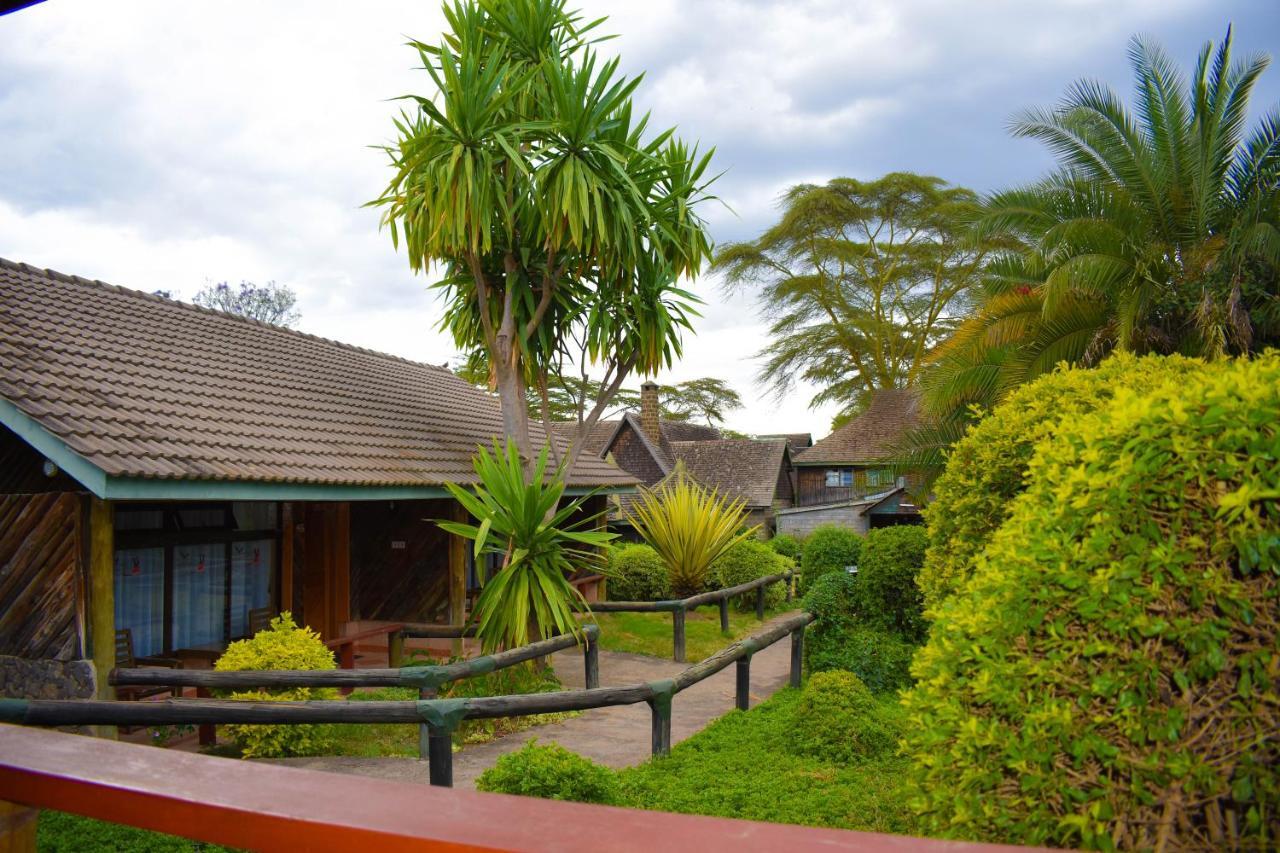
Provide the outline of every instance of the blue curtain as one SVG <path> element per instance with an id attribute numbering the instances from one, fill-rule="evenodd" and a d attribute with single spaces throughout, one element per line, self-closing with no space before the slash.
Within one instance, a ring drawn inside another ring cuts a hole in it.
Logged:
<path id="1" fill-rule="evenodd" d="M 174 546 L 173 583 L 172 641 L 174 649 L 206 647 L 225 643 L 226 565 L 224 543 Z"/>
<path id="2" fill-rule="evenodd" d="M 114 559 L 114 608 L 116 628 L 131 630 L 135 657 L 163 653 L 164 595 L 164 548 L 146 548 L 115 551 Z"/>
<path id="3" fill-rule="evenodd" d="M 246 636 L 248 629 L 248 612 L 253 609 L 269 607 L 271 603 L 271 582 L 274 542 L 270 540 L 255 540 L 246 542 L 236 542 L 232 544 L 231 577 L 231 637 L 236 638 Z"/>

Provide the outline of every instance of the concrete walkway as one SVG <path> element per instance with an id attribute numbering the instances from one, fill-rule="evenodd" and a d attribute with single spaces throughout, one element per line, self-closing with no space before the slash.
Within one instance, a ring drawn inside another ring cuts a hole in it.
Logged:
<path id="1" fill-rule="evenodd" d="M 504 754 L 517 750 L 531 738 L 558 743 L 601 764 L 617 768 L 640 764 L 651 756 L 649 705 L 643 704 L 594 709 L 560 723 L 538 726 L 480 745 L 468 746 L 454 755 L 454 786 L 472 790 L 475 778 Z M 673 705 L 672 744 L 688 738 L 735 707 L 735 666 L 730 666 L 676 696 Z M 312 757 L 283 760 L 279 762 L 324 771 L 358 774 L 427 784 L 429 772 L 425 761 L 401 758 Z M 688 666 L 647 656 L 603 651 L 599 654 L 601 686 L 620 686 L 669 678 Z M 790 663 L 790 641 L 786 637 L 751 658 L 751 705 L 757 705 L 787 683 Z M 552 656 L 555 671 L 567 690 L 585 686 L 581 652 L 567 651 Z"/>

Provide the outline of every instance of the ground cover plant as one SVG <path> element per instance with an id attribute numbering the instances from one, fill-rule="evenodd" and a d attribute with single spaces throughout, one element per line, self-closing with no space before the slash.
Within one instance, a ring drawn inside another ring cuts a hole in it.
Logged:
<path id="1" fill-rule="evenodd" d="M 607 651 L 641 654 L 670 659 L 673 653 L 673 635 L 671 614 L 666 613 L 599 613 L 593 617 L 600 627 L 600 648 Z M 756 619 L 754 611 L 746 612 L 730 609 L 730 632 L 721 633 L 718 606 L 713 605 L 686 612 L 686 660 L 692 664 L 709 657 L 730 643 L 760 630 L 764 623 Z M 782 611 L 766 611 L 766 620 Z"/>
<path id="2" fill-rule="evenodd" d="M 1219 362 L 1144 393 L 1122 390 L 1098 413 L 1065 420 L 1030 460 L 1025 491 L 972 567 L 970 579 L 935 609 L 930 639 L 912 665 L 919 682 L 905 699 L 910 716 L 905 742 L 921 791 L 916 801 L 929 833 L 1014 842 L 1102 848 L 1264 849 L 1280 839 L 1280 740 L 1276 680 L 1280 658 L 1280 353 L 1250 362 Z"/>
<path id="3" fill-rule="evenodd" d="M 36 847 L 38 853 L 117 853 L 122 850 L 131 853 L 212 853 L 232 850 L 224 847 L 57 811 L 43 810 L 39 814 Z"/>
<path id="4" fill-rule="evenodd" d="M 620 801 L 618 780 L 614 772 L 570 751 L 555 743 L 539 744 L 536 738 L 527 742 L 520 750 L 501 756 L 493 767 L 483 772 L 476 780 L 476 790 L 514 794 L 552 799 L 603 804 L 616 804 Z"/>

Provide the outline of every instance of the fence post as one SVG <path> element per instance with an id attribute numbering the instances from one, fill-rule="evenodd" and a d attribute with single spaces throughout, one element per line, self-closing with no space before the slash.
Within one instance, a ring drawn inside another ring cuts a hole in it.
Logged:
<path id="1" fill-rule="evenodd" d="M 593 689 L 599 687 L 599 654 L 598 637 L 584 636 L 584 651 L 585 685 L 586 689 Z"/>
<path id="2" fill-rule="evenodd" d="M 0 801 L 0 850 L 16 853 L 33 853 L 37 850 L 36 835 L 39 810 L 12 803 Z"/>
<path id="3" fill-rule="evenodd" d="M 763 584 L 756 588 L 756 618 L 763 621 L 765 614 L 765 585 Z"/>
<path id="4" fill-rule="evenodd" d="M 676 609 L 672 611 L 673 623 L 673 658 L 675 662 L 685 663 L 686 659 L 686 642 L 685 609 L 682 605 Z"/>
<path id="5" fill-rule="evenodd" d="M 430 760 L 431 752 L 429 726 L 425 723 L 419 724 L 419 760 Z M 419 689 L 419 700 L 426 700 L 435 699 L 437 695 L 437 689 L 432 687 L 424 687 Z"/>
<path id="6" fill-rule="evenodd" d="M 750 670 L 751 655 L 736 660 L 736 707 L 740 710 L 744 711 L 749 710 Z"/>
<path id="7" fill-rule="evenodd" d="M 725 634 L 729 633 L 730 628 L 729 621 L 729 602 L 727 597 L 719 600 L 719 609 L 721 632 Z"/>
<path id="8" fill-rule="evenodd" d="M 389 636 L 388 649 L 389 666 L 392 668 L 398 668 L 402 666 L 403 658 L 404 639 L 403 630 L 394 632 Z"/>
<path id="9" fill-rule="evenodd" d="M 429 732 L 429 779 L 431 786 L 452 787 L 452 773 L 453 767 L 452 756 L 452 739 L 450 730 L 442 726 L 423 725 Z"/>
<path id="10" fill-rule="evenodd" d="M 793 598 L 793 592 L 794 574 L 790 572 L 785 572 L 785 600 L 789 603 Z"/>
<path id="11" fill-rule="evenodd" d="M 805 626 L 802 625 L 791 633 L 791 650 L 790 687 L 799 688 L 801 683 Z"/>
<path id="12" fill-rule="evenodd" d="M 671 713 L 670 698 L 665 703 L 655 700 L 648 700 L 651 713 L 651 751 L 653 756 L 662 756 L 670 754 L 671 742 Z"/>

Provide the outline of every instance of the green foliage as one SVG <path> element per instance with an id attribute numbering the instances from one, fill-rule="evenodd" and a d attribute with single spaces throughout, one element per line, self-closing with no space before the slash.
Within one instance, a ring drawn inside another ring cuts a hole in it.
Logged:
<path id="1" fill-rule="evenodd" d="M 807 591 L 824 575 L 831 572 L 845 572 L 846 568 L 858 564 L 863 546 L 862 537 L 850 529 L 834 525 L 824 525 L 815 529 L 805 540 L 802 557 L 801 592 Z"/>
<path id="2" fill-rule="evenodd" d="M 230 850 L 220 846 L 140 829 L 123 825 L 51 810 L 44 810 L 39 813 L 36 846 L 38 853 L 118 853 L 125 850 L 131 853 L 211 853 Z"/>
<path id="3" fill-rule="evenodd" d="M 272 620 L 268 629 L 258 632 L 254 637 L 232 642 L 213 667 L 218 671 L 275 670 L 329 670 L 337 668 L 334 657 L 315 631 L 295 624 L 290 612 L 284 612 Z M 328 725 L 305 724 L 301 725 L 226 725 L 223 729 L 235 742 L 245 758 L 300 756 L 321 754 L 332 746 L 333 728 Z M 317 688 L 298 688 L 289 690 L 233 692 L 230 699 L 294 701 L 337 698 L 337 690 Z"/>
<path id="4" fill-rule="evenodd" d="M 804 596 L 802 607 L 818 618 L 807 630 L 804 649 L 806 666 L 811 673 L 833 670 L 843 670 L 854 674 L 870 689 L 877 694 L 892 692 L 911 685 L 910 662 L 916 647 L 896 635 L 867 626 L 859 613 L 858 579 L 846 573 L 836 572 L 821 576 Z"/>
<path id="5" fill-rule="evenodd" d="M 473 541 L 478 567 L 484 554 L 498 555 L 503 562 L 493 577 L 482 577 L 482 589 L 471 618 L 477 623 L 477 634 L 486 653 L 501 647 L 512 648 L 529 643 L 531 627 L 541 639 L 560 633 L 580 634 L 580 626 L 573 614 L 579 605 L 586 607 L 581 594 L 567 578 L 578 567 L 601 565 L 601 550 L 617 535 L 592 529 L 600 514 L 574 519 L 591 494 L 561 505 L 565 484 L 558 474 L 547 475 L 548 451 L 544 448 L 528 471 L 513 441 L 503 447 L 495 440 L 492 454 L 482 446 L 472 462 L 480 483 L 469 490 L 451 482 L 444 484 L 452 496 L 480 523 L 475 525 L 446 521 L 436 522 L 446 531 Z"/>
<path id="6" fill-rule="evenodd" d="M 906 764 L 892 751 L 846 763 L 828 754 L 800 754 L 791 749 L 791 734 L 799 727 L 797 713 L 802 691 L 784 689 L 748 712 L 729 712 L 702 731 L 674 746 L 671 755 L 620 772 L 625 806 L 784 823 L 894 833 L 913 833 L 916 827 L 908 804 L 909 788 L 904 782 Z M 878 700 L 879 713 L 888 720 L 897 716 L 896 699 Z"/>
<path id="7" fill-rule="evenodd" d="M 964 421 L 971 404 L 989 409 L 1013 388 L 1051 370 L 1060 362 L 1090 365 L 1112 350 L 1217 356 L 1275 345 L 1276 272 L 1280 259 L 1280 190 L 1275 153 L 1280 146 L 1280 121 L 1272 108 L 1249 130 L 1250 94 L 1269 60 L 1258 53 L 1233 62 L 1230 29 L 1221 45 L 1206 44 L 1189 79 L 1159 47 L 1136 37 L 1129 46 L 1136 84 L 1133 111 L 1111 90 L 1092 80 L 1077 81 L 1055 108 L 1028 110 L 1013 123 L 1014 135 L 1042 141 L 1057 158 L 1059 168 L 1039 182 L 993 195 L 978 218 L 976 232 L 1008 247 L 990 265 L 978 311 L 935 354 L 936 368 L 926 376 L 927 407 L 944 421 Z"/>
<path id="8" fill-rule="evenodd" d="M 603 389 L 578 437 L 589 431 L 601 409 L 631 373 L 653 374 L 678 359 L 697 297 L 676 285 L 681 276 L 696 277 L 712 247 L 697 207 L 707 196 L 709 157 L 668 132 L 650 133 L 646 116 L 633 114 L 632 97 L 641 80 L 622 76 L 617 58 L 602 60 L 593 48 L 600 20 L 586 21 L 561 0 L 462 1 L 444 6 L 447 28 L 438 44 L 410 42 L 430 80 L 431 95 L 405 98 L 412 106 L 395 121 L 397 142 L 385 148 L 394 174 L 376 204 L 397 248 L 403 240 L 412 270 L 421 272 L 439 263 L 445 276 L 437 285 L 447 302 L 442 323 L 461 351 L 487 350 L 508 433 L 528 459 L 533 456 L 525 399 L 528 386 L 541 389 L 582 351 L 586 362 L 601 369 Z"/>
<path id="9" fill-rule="evenodd" d="M 193 304 L 257 320 L 264 323 L 286 327 L 293 327 L 300 321 L 301 315 L 296 309 L 296 295 L 291 288 L 271 281 L 261 286 L 242 280 L 238 290 L 233 290 L 227 282 L 206 285 L 192 299 Z"/>
<path id="10" fill-rule="evenodd" d="M 651 546 L 644 544 L 624 544 L 611 549 L 607 574 L 607 587 L 609 598 L 616 601 L 651 601 L 668 599 L 671 593 L 667 568 L 661 557 Z"/>
<path id="11" fill-rule="evenodd" d="M 711 574 L 718 588 L 727 588 L 763 577 L 794 569 L 794 562 L 778 554 L 764 542 L 752 537 L 736 543 L 717 559 L 711 566 Z M 765 586 L 765 601 L 767 610 L 781 607 L 786 597 L 786 581 Z M 755 590 L 734 599 L 735 606 L 741 611 L 754 610 L 756 599 Z"/>
<path id="12" fill-rule="evenodd" d="M 951 451 L 944 472 L 934 485 L 935 499 L 924 509 L 930 543 L 918 581 L 927 607 L 934 607 L 963 584 L 977 555 L 1008 516 L 1015 497 L 1024 490 L 1027 467 L 1038 444 L 1053 437 L 1061 427 L 1108 404 L 1118 392 L 1149 389 L 1167 382 L 1180 382 L 1203 367 L 1202 361 L 1173 356 L 1138 358 L 1119 352 L 1092 369 L 1063 367 L 1014 391 L 1007 400 L 973 426 Z"/>
<path id="13" fill-rule="evenodd" d="M 950 186 L 938 177 L 893 172 L 870 182 L 838 177 L 823 185 L 802 184 L 791 187 L 783 197 L 781 220 L 753 241 L 721 247 L 713 268 L 723 270 L 730 289 L 757 288 L 764 317 L 770 321 L 770 342 L 759 354 L 765 363 L 760 379 L 784 391 L 802 379 L 824 389 L 812 403 L 837 402 L 854 409 L 877 389 L 910 387 L 916 383 L 930 349 L 953 328 L 968 303 L 968 290 L 977 283 L 988 250 L 982 240 L 973 240 L 966 225 L 977 209 L 978 197 L 971 190 Z"/>
<path id="14" fill-rule="evenodd" d="M 922 643 L 927 632 L 927 625 L 924 619 L 922 598 L 916 579 L 923 564 L 929 537 L 922 526 L 900 525 L 870 531 L 864 541 L 854 590 L 857 610 L 864 625 L 898 636 L 908 643 Z"/>
<path id="15" fill-rule="evenodd" d="M 671 592 L 684 598 L 702 591 L 710 580 L 712 564 L 733 545 L 753 536 L 758 527 L 743 528 L 747 515 L 743 499 L 733 500 L 701 485 L 688 476 L 682 465 L 654 489 L 641 489 L 628 519 L 634 528 L 662 558 L 668 569 Z"/>
<path id="16" fill-rule="evenodd" d="M 615 771 L 595 763 L 554 743 L 539 745 L 535 737 L 517 751 L 501 756 L 493 767 L 483 772 L 476 780 L 476 790 L 579 802 L 614 804 L 619 800 L 618 782 Z"/>
<path id="17" fill-rule="evenodd" d="M 1128 849 L 1263 849 L 1280 837 L 1280 702 L 1275 674 L 1280 670 L 1280 357 L 1274 353 L 1253 362 L 1223 362 L 1141 393 L 1121 389 L 1111 404 L 1090 415 L 1068 417 L 1037 450 L 1028 467 L 1027 488 L 975 563 L 970 581 L 936 607 L 929 641 L 912 667 L 920 682 L 903 700 L 910 716 L 904 741 L 921 787 L 918 805 L 931 832 L 1020 843 Z"/>
<path id="18" fill-rule="evenodd" d="M 669 613 L 624 613 L 595 613 L 595 618 L 601 629 L 600 645 L 603 650 L 648 655 L 670 661 L 673 653 L 672 619 Z M 743 612 L 730 608 L 729 615 L 730 630 L 726 633 L 721 631 L 718 607 L 710 606 L 686 612 L 686 660 L 692 664 L 711 656 L 730 643 L 760 630 L 762 624 L 755 619 L 754 610 Z M 766 618 L 772 615 L 767 610 Z"/>
<path id="19" fill-rule="evenodd" d="M 778 534 L 767 540 L 767 544 L 777 553 L 794 561 L 798 566 L 801 562 L 802 548 L 802 541 L 791 534 Z"/>
<path id="20" fill-rule="evenodd" d="M 848 764 L 864 759 L 882 756 L 892 751 L 901 733 L 897 710 L 881 704 L 863 682 L 853 673 L 838 670 L 814 673 L 804 687 L 795 711 L 788 742 L 791 749 L 799 754 L 823 758 L 833 763 Z"/>

